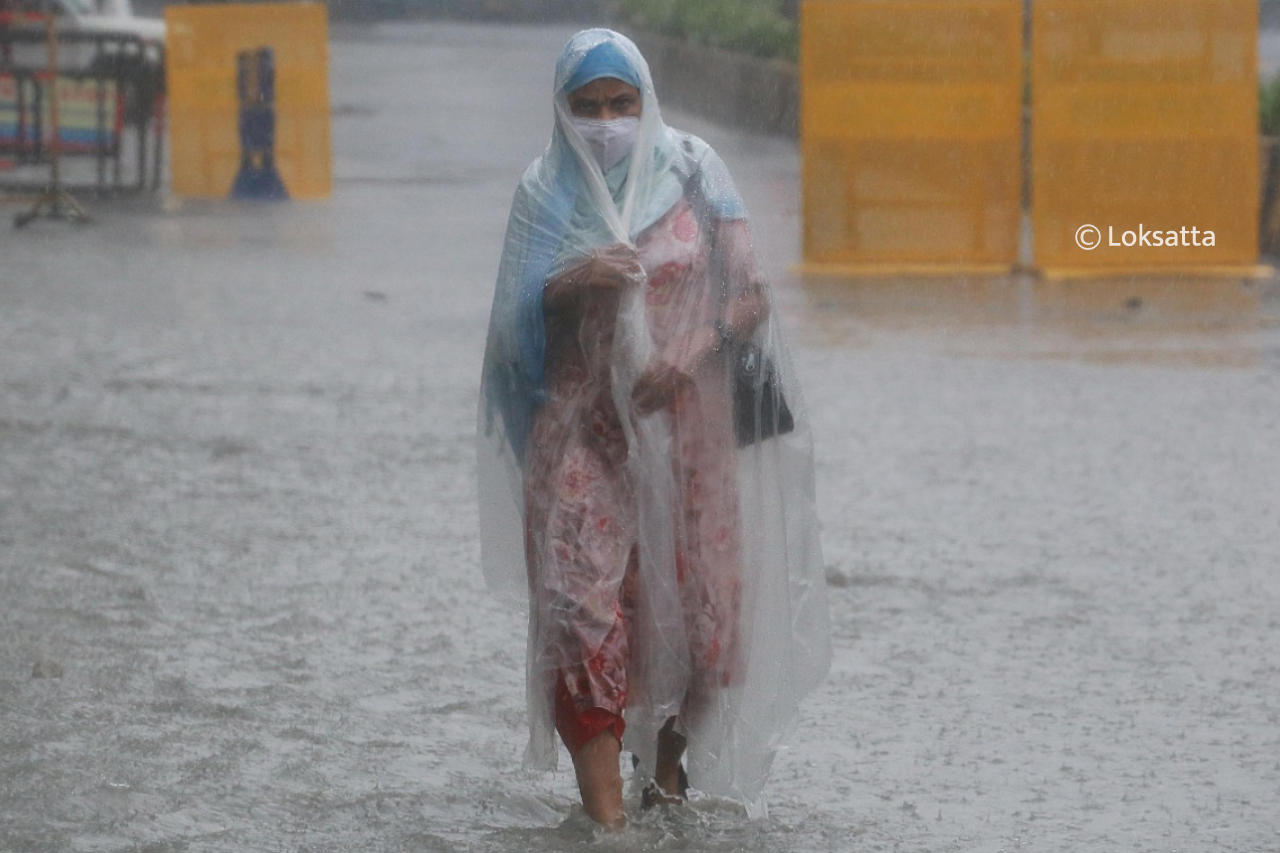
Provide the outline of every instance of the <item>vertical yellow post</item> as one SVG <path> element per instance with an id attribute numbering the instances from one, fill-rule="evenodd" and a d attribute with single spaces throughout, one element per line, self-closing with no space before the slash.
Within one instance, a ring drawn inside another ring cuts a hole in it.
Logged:
<path id="1" fill-rule="evenodd" d="M 237 57 L 242 54 L 269 49 L 274 59 L 274 162 L 290 198 L 327 198 L 331 192 L 331 165 L 327 19 L 325 6 L 315 3 L 169 6 L 164 10 L 167 29 L 166 50 L 173 192 L 181 196 L 226 198 L 230 192 L 241 164 L 240 111 L 237 84 Z"/>
<path id="2" fill-rule="evenodd" d="M 803 272 L 859 273 L 1007 271 L 1017 262 L 1021 201 L 1022 0 L 806 0 L 802 12 L 801 36 L 803 228 Z"/>
<path id="3" fill-rule="evenodd" d="M 1037 0 L 1033 5 L 1033 184 L 1034 259 L 1050 277 L 1146 273 L 1253 274 L 1257 258 L 1258 165 L 1257 84 L 1257 0 Z"/>

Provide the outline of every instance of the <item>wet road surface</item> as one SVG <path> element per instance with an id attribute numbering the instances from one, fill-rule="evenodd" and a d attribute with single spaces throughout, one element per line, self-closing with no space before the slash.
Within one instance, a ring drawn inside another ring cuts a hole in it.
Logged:
<path id="1" fill-rule="evenodd" d="M 835 636 L 835 666 L 774 766 L 769 818 L 749 823 L 725 802 L 643 817 L 621 838 L 598 840 L 575 810 L 571 776 L 522 772 L 524 622 L 486 597 L 478 566 L 471 443 L 480 354 L 507 209 L 519 172 L 546 144 L 551 64 L 569 29 L 427 25 L 336 29 L 332 49 L 336 193 L 327 204 L 246 205 L 139 200 L 96 205 L 99 223 L 81 230 L 43 222 L 24 234 L 0 228 L 0 851 L 351 851 L 698 850 L 791 851 L 1275 851 L 1280 762 L 1280 301 L 1275 282 L 800 281 L 788 271 L 798 258 L 798 160 L 792 143 L 718 129 L 669 110 L 668 121 L 706 136 L 726 158 L 752 211 L 760 248 L 790 322 L 817 442 L 818 488 Z"/>

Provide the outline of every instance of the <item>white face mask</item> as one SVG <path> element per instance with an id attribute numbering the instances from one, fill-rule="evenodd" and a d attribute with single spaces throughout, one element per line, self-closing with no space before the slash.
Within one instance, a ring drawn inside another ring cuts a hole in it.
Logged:
<path id="1" fill-rule="evenodd" d="M 638 135 L 640 121 L 639 117 L 631 116 L 608 120 L 573 117 L 572 121 L 574 126 L 583 137 L 602 170 L 606 172 L 623 159 L 634 146 Z"/>

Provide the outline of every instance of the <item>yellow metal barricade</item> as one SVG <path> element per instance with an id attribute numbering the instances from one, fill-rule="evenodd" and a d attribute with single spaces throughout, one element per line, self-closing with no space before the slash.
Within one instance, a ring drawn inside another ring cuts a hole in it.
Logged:
<path id="1" fill-rule="evenodd" d="M 1257 84 L 1257 0 L 1035 0 L 1032 20 L 1033 106 L 1032 184 L 1035 263 L 1051 276 L 1147 272 L 1252 273 L 1257 260 L 1258 163 Z"/>
<path id="2" fill-rule="evenodd" d="M 237 183 L 246 158 L 242 121 L 245 110 L 244 88 L 247 75 L 255 92 L 265 89 L 258 73 L 246 74 L 244 64 L 269 52 L 274 74 L 274 102 L 270 105 L 274 123 L 274 166 L 290 198 L 323 198 L 331 194 L 331 166 L 327 18 L 323 4 L 230 4 L 211 6 L 167 6 L 164 13 L 167 27 L 167 73 L 170 108 L 171 166 L 173 191 L 179 195 L 196 197 L 227 197 Z"/>
<path id="3" fill-rule="evenodd" d="M 1021 196 L 1022 0 L 807 0 L 803 7 L 801 42 L 804 272 L 1007 272 L 1017 260 Z"/>

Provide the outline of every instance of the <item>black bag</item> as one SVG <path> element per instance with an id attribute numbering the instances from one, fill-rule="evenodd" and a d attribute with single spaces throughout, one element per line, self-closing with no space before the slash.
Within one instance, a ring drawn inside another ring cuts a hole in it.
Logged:
<path id="1" fill-rule="evenodd" d="M 742 447 L 793 431 L 795 427 L 794 418 L 781 392 L 775 364 L 765 356 L 758 345 L 748 342 L 737 346 L 731 354 L 735 432 L 738 446 Z"/>
<path id="2" fill-rule="evenodd" d="M 794 417 L 782 394 L 777 377 L 776 365 L 764 355 L 759 345 L 748 341 L 733 345 L 729 352 L 733 400 L 735 437 L 740 448 L 780 435 L 792 432 L 795 427 Z M 699 182 L 700 167 L 693 159 L 690 143 L 686 142 L 683 178 L 684 194 L 703 222 L 710 212 Z"/>

